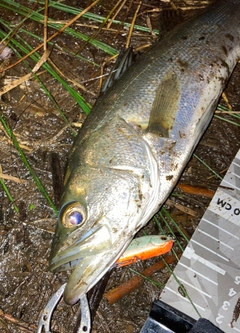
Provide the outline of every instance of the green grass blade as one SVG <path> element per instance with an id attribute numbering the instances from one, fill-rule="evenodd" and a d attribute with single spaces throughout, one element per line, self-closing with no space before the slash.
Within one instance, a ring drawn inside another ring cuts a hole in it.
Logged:
<path id="1" fill-rule="evenodd" d="M 72 7 L 63 3 L 54 1 L 49 1 L 49 7 L 50 7 L 73 14 L 74 15 L 78 15 L 81 10 L 79 10 L 79 8 Z M 89 12 L 88 12 L 83 15 L 83 17 L 88 19 L 97 23 L 104 23 L 106 19 L 106 18 L 100 15 Z M 149 28 L 144 26 L 136 25 L 134 25 L 134 29 L 139 31 L 146 32 L 150 33 L 151 32 Z M 127 28 L 131 27 L 131 23 L 124 22 L 117 20 L 113 20 L 113 23 L 118 25 L 122 25 Z M 154 33 L 158 34 L 159 30 L 154 29 Z M 44 1 L 40 1 L 41 4 L 44 4 Z M 111 20 L 106 20 L 109 21 Z"/>
<path id="2" fill-rule="evenodd" d="M 188 294 L 186 290 L 182 284 L 179 280 L 177 276 L 176 276 L 174 272 L 164 258 L 162 258 L 162 259 L 169 271 L 176 281 L 178 283 L 179 287 L 178 289 L 181 294 L 188 299 L 191 304 L 196 312 L 200 318 L 202 317 L 199 312 L 198 310 L 191 299 L 191 298 Z"/>
<path id="3" fill-rule="evenodd" d="M 112 47 L 107 44 L 90 37 L 82 33 L 78 32 L 73 29 L 69 27 L 64 30 L 64 34 L 67 34 L 76 38 L 86 41 L 105 52 L 113 56 L 114 55 L 118 54 L 118 50 Z M 10 0 L 6 1 L 2 0 L 4 1 L 0 2 L 0 7 L 16 12 L 24 16 L 28 15 L 30 10 L 29 8 L 22 5 L 20 6 L 16 3 L 15 2 Z M 44 8 L 41 8 L 40 10 L 34 11 L 29 15 L 29 20 L 30 18 L 35 21 L 43 24 L 44 20 L 44 15 L 38 12 L 40 12 L 44 10 Z M 48 26 L 58 30 L 64 26 L 64 24 L 58 23 L 54 23 L 53 19 L 49 18 Z"/>
<path id="4" fill-rule="evenodd" d="M 221 180 L 224 179 L 216 172 L 205 162 L 195 154 L 192 155 L 199 161 L 209 170 L 218 178 Z"/>
<path id="5" fill-rule="evenodd" d="M 240 122 L 239 124 L 234 121 L 232 121 L 226 118 L 222 117 L 218 115 L 215 115 L 214 117 L 221 120 L 237 126 L 240 127 Z M 237 115 L 231 114 L 231 116 L 238 118 L 238 116 Z"/>
<path id="6" fill-rule="evenodd" d="M 18 142 L 13 132 L 7 123 L 2 115 L 0 115 L 0 120 L 4 128 L 11 139 L 14 145 L 18 151 L 25 165 L 34 179 L 35 183 L 36 183 L 38 188 L 40 191 L 44 196 L 49 203 L 51 207 L 52 207 L 56 214 L 58 214 L 58 211 L 52 200 L 46 190 L 41 181 L 37 175 L 35 171 L 31 166 L 25 155 Z"/>
<path id="7" fill-rule="evenodd" d="M 141 277 L 145 280 L 150 282 L 156 286 L 160 288 L 164 288 L 164 285 L 159 282 L 152 279 L 145 275 L 144 275 L 136 270 L 131 268 L 132 267 L 128 267 L 129 270 L 135 274 Z"/>
<path id="8" fill-rule="evenodd" d="M 84 98 L 65 81 L 47 62 L 45 63 L 44 63 L 42 67 L 48 71 L 58 82 L 60 82 L 73 97 L 83 110 L 87 115 L 91 112 L 91 108 L 90 104 L 86 102 Z M 19 37 L 20 42 L 14 38 L 11 41 L 11 45 L 15 45 L 15 53 L 20 57 L 22 56 L 18 53 L 17 49 L 21 49 L 25 54 L 27 54 L 33 50 L 33 49 L 23 38 Z M 69 126 L 70 124 L 67 118 L 52 96 L 48 91 L 49 90 L 45 89 L 46 92 L 49 97 L 54 103 L 57 108 L 65 121 Z M 38 52 L 36 52 L 30 56 L 37 63 L 40 59 L 41 57 Z M 7 35 L 0 31 L 0 38 L 3 38 Z M 7 23 L 0 19 L 0 22 L 6 24 Z"/>
<path id="9" fill-rule="evenodd" d="M 8 198 L 13 204 L 13 206 L 16 212 L 19 213 L 19 209 L 14 203 L 15 201 L 10 192 L 7 186 L 2 178 L 0 178 L 0 184 L 2 185 L 3 189 L 5 192 Z"/>
<path id="10" fill-rule="evenodd" d="M 156 215 L 155 215 L 154 219 L 159 228 L 162 233 L 164 233 L 164 231 L 158 219 L 158 216 L 163 220 L 170 233 L 175 240 L 180 250 L 183 252 L 184 250 L 181 244 L 178 240 L 173 230 L 164 215 L 166 215 L 168 219 L 170 219 L 173 224 L 185 240 L 187 242 L 189 241 L 185 234 L 183 233 L 181 229 L 178 225 L 176 221 L 172 218 L 171 214 L 168 212 L 166 208 L 162 207 L 161 211 Z"/>

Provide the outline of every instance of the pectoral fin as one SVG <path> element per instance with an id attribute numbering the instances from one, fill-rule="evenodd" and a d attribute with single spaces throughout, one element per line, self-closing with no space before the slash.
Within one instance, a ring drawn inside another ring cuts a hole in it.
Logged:
<path id="1" fill-rule="evenodd" d="M 179 106 L 180 96 L 181 92 L 179 79 L 174 72 L 168 72 L 164 77 L 160 85 L 157 90 L 155 99 L 154 100 L 152 108 L 148 125 L 147 131 L 158 135 L 162 137 L 168 137 L 174 125 L 176 116 Z"/>

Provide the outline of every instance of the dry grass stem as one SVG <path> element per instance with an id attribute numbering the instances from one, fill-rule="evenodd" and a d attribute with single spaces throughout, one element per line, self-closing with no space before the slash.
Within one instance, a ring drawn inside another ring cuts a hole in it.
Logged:
<path id="1" fill-rule="evenodd" d="M 19 183 L 23 184 L 27 182 L 26 180 L 20 179 L 20 178 L 5 174 L 1 172 L 0 173 L 0 178 L 3 179 L 9 180 Z"/>
<path id="2" fill-rule="evenodd" d="M 169 199 L 166 202 L 167 205 L 174 207 L 180 211 L 181 211 L 189 215 L 193 216 L 197 216 L 197 212 L 189 208 L 184 206 Z"/>
<path id="3" fill-rule="evenodd" d="M 36 332 L 37 328 L 35 325 L 26 323 L 20 320 L 15 318 L 9 314 L 5 313 L 0 309 L 0 317 L 2 317 L 6 319 L 6 320 L 11 322 L 15 324 L 20 327 L 22 331 L 29 332 Z"/>
<path id="4" fill-rule="evenodd" d="M 218 110 L 218 109 L 214 112 L 217 114 L 240 114 L 240 111 L 232 111 Z"/>
<path id="5" fill-rule="evenodd" d="M 6 86 L 0 90 L 0 97 L 11 90 L 22 84 L 22 83 L 27 81 L 31 79 L 33 76 L 47 60 L 48 59 L 50 55 L 50 51 L 48 50 L 46 50 L 43 55 L 37 63 L 32 70 L 32 72 L 14 81 Z"/>
<path id="6" fill-rule="evenodd" d="M 113 16 L 109 22 L 107 26 L 107 29 L 111 29 L 110 28 L 112 24 L 112 23 L 119 13 L 123 7 L 126 3 L 127 0 L 121 1 L 123 0 L 119 0 L 118 2 L 113 9 L 115 12 L 115 10 L 119 5 L 119 7 L 116 11 L 116 12 Z"/>
<path id="7" fill-rule="evenodd" d="M 45 41 L 39 45 L 37 47 L 13 64 L 5 68 L 0 70 L 0 74 L 1 73 L 13 67 L 22 62 L 28 58 L 37 51 L 44 47 L 45 43 L 47 43 L 49 42 L 59 35 L 67 28 L 71 25 L 81 17 L 98 3 L 101 0 L 95 0 L 91 5 L 86 8 L 80 13 L 77 15 L 65 25 L 50 37 Z"/>
<path id="8" fill-rule="evenodd" d="M 142 4 L 142 1 L 140 1 L 134 14 L 133 20 L 132 20 L 128 36 L 126 44 L 126 49 L 129 48 L 129 47 L 131 43 L 131 39 L 134 28 L 134 27 L 137 17 L 138 14 Z"/>
<path id="9" fill-rule="evenodd" d="M 226 103 L 228 108 L 232 111 L 232 107 L 227 96 L 225 92 L 223 92 L 222 95 L 223 98 Z"/>

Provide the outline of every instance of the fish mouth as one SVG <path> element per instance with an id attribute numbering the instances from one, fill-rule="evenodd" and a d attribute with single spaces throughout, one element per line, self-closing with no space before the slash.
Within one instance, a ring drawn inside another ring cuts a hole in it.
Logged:
<path id="1" fill-rule="evenodd" d="M 92 288 L 109 269 L 113 265 L 117 258 L 119 250 L 113 251 L 114 246 L 112 240 L 110 231 L 108 226 L 98 224 L 80 236 L 78 229 L 73 232 L 69 235 L 64 240 L 60 238 L 61 231 L 57 230 L 50 259 L 49 271 L 60 272 L 66 270 L 73 270 L 66 285 L 64 292 L 64 299 L 67 304 L 73 305 L 80 299 L 82 295 Z"/>
<path id="2" fill-rule="evenodd" d="M 70 235 L 66 241 L 56 241 L 56 239 L 62 239 L 56 234 L 50 259 L 50 263 L 49 267 L 50 271 L 58 272 L 70 269 L 74 269 L 78 264 L 82 260 L 87 257 L 91 257 L 96 255 L 111 248 L 112 244 L 111 236 L 108 227 L 105 225 L 97 225 L 88 231 L 83 235 L 79 238 L 79 234 L 76 229 L 76 231 Z"/>

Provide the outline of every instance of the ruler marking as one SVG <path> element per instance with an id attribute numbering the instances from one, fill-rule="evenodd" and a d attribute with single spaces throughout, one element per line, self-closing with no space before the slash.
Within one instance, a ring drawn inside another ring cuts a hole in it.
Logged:
<path id="1" fill-rule="evenodd" d="M 212 250 L 200 243 L 193 239 L 191 239 L 191 243 L 192 242 L 196 244 L 210 252 L 226 261 L 229 262 L 229 259 L 223 256 Z"/>
<path id="2" fill-rule="evenodd" d="M 237 328 L 233 326 L 233 327 L 229 324 L 227 325 L 238 332 L 240 332 L 240 329 Z"/>
<path id="3" fill-rule="evenodd" d="M 240 179 L 240 175 L 239 175 L 234 172 L 232 172 L 232 173 L 235 177 Z"/>
<path id="4" fill-rule="evenodd" d="M 182 255 L 188 259 L 194 259 L 199 262 L 210 268 L 215 271 L 224 276 L 226 273 L 227 272 L 220 267 L 216 265 L 204 258 L 195 253 L 195 251 L 188 246 L 187 247 Z"/>
<path id="5" fill-rule="evenodd" d="M 238 238 L 237 236 L 233 234 L 221 227 L 215 224 L 203 217 L 202 220 L 211 225 L 230 235 L 232 237 L 237 238 L 235 239 L 239 240 L 239 236 Z"/>
<path id="6" fill-rule="evenodd" d="M 236 186 L 233 184 L 229 182 L 228 182 L 225 178 L 223 182 L 231 186 L 233 189 L 240 190 L 240 188 L 237 186 Z M 224 185 L 222 184 L 221 184 L 222 186 Z"/>
<path id="7" fill-rule="evenodd" d="M 197 231 L 204 234 L 205 235 L 214 240 L 218 242 L 218 243 L 223 245 L 234 251 L 234 248 L 233 248 L 227 244 L 210 235 L 208 234 L 204 231 L 199 228 L 198 227 Z"/>
<path id="8" fill-rule="evenodd" d="M 235 161 L 234 160 L 232 164 L 238 167 L 240 167 L 240 164 L 239 164 Z"/>
<path id="9" fill-rule="evenodd" d="M 179 261 L 179 265 L 180 265 L 186 268 L 190 271 L 191 271 L 196 274 L 196 275 L 201 277 L 207 280 L 211 283 L 217 286 L 219 284 L 217 283 L 204 275 L 195 270 Z"/>
<path id="10" fill-rule="evenodd" d="M 184 252 L 174 271 L 178 281 L 171 277 L 164 289 L 161 296 L 162 300 L 172 305 L 181 311 L 184 309 L 185 313 L 195 319 L 199 319 L 199 315 L 208 319 L 216 325 L 226 333 L 240 333 L 240 320 L 232 325 L 231 324 L 233 307 L 235 306 L 235 296 L 231 292 L 239 294 L 239 286 L 237 287 L 239 276 L 240 260 L 238 254 L 238 250 L 240 246 L 240 184 L 240 148 L 218 188 L 207 209 Z M 188 294 L 184 296 L 179 288 L 181 284 L 186 287 Z"/>
<path id="11" fill-rule="evenodd" d="M 203 307 L 199 305 L 194 302 L 191 303 L 188 299 L 189 298 L 187 298 L 183 296 L 178 292 L 175 291 L 167 286 L 166 285 L 164 289 L 166 289 L 174 294 L 180 298 L 181 298 L 186 301 L 190 304 L 194 304 L 194 306 L 202 311 L 205 311 L 205 307 L 204 309 Z"/>
<path id="12" fill-rule="evenodd" d="M 182 283 L 183 281 L 183 284 L 184 288 L 186 284 L 187 285 L 196 290 L 200 293 L 201 293 L 211 299 L 212 299 L 212 296 L 208 294 L 202 290 L 186 281 L 178 276 L 177 277 Z"/>

